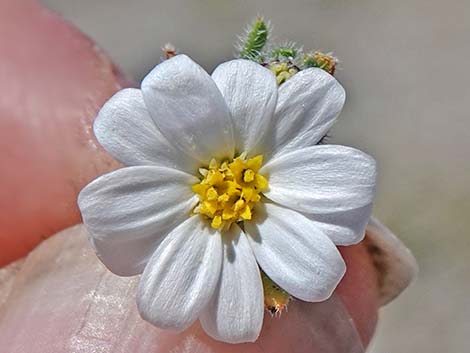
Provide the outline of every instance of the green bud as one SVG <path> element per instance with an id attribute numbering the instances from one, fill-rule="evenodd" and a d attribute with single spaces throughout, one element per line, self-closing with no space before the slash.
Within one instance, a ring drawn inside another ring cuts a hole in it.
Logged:
<path id="1" fill-rule="evenodd" d="M 267 42 L 269 33 L 268 27 L 262 18 L 257 18 L 250 28 L 247 31 L 247 33 L 240 46 L 240 58 L 249 59 L 249 60 L 258 61 L 262 50 Z"/>
<path id="2" fill-rule="evenodd" d="M 319 52 L 313 52 L 315 53 L 306 54 L 303 59 L 303 65 L 307 68 L 312 67 L 316 67 L 320 68 L 324 70 L 332 75 L 335 73 L 336 66 L 338 59 L 330 55 Z"/>
<path id="3" fill-rule="evenodd" d="M 293 59 L 297 56 L 298 52 L 296 48 L 290 47 L 280 47 L 273 50 L 271 56 L 274 58 L 279 60 L 284 58 L 285 59 Z"/>
<path id="4" fill-rule="evenodd" d="M 289 294 L 272 281 L 262 270 L 261 275 L 264 293 L 265 309 L 271 313 L 272 315 L 281 314 L 283 310 L 285 310 L 291 298 Z"/>

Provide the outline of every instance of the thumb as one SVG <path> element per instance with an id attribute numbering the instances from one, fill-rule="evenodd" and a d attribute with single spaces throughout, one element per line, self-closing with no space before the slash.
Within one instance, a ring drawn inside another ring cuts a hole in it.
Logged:
<path id="1" fill-rule="evenodd" d="M 181 333 L 160 330 L 140 319 L 135 303 L 135 295 L 138 278 L 123 278 L 112 275 L 97 259 L 86 238 L 86 232 L 80 224 L 64 231 L 44 242 L 28 256 L 16 278 L 0 317 L 0 341 L 4 350 L 10 352 L 29 352 L 46 351 L 51 353 L 74 352 L 156 352 L 188 352 L 209 353 L 222 352 L 239 353 L 262 352 L 280 353 L 293 352 L 334 353 L 363 353 L 364 349 L 352 318 L 343 304 L 341 291 L 325 302 L 315 304 L 293 301 L 280 319 L 266 314 L 263 330 L 258 340 L 253 344 L 231 345 L 215 341 L 205 334 L 198 324 Z M 365 300 L 367 294 L 362 298 L 356 296 L 356 305 L 361 305 L 360 301 Z"/>
<path id="2" fill-rule="evenodd" d="M 0 162 L 3 168 L 0 177 L 0 267 L 25 255 L 44 238 L 68 226 L 78 223 L 80 218 L 76 203 L 76 195 L 81 188 L 98 174 L 118 166 L 95 142 L 91 129 L 91 124 L 98 110 L 107 98 L 120 88 L 122 81 L 111 61 L 97 49 L 94 43 L 64 21 L 41 6 L 34 0 L 0 0 Z"/>

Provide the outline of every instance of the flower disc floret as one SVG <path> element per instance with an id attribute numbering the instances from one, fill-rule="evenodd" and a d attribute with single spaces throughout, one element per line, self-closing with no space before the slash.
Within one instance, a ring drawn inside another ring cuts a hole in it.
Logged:
<path id="1" fill-rule="evenodd" d="M 211 220 L 211 226 L 216 229 L 228 229 L 232 223 L 252 219 L 253 207 L 261 198 L 260 193 L 268 188 L 268 182 L 266 178 L 258 173 L 263 161 L 262 155 L 258 155 L 250 159 L 246 159 L 246 156 L 243 154 L 231 161 L 224 161 L 220 163 L 216 160 L 212 159 L 208 167 L 198 170 L 202 176 L 200 183 L 193 185 L 192 190 L 199 196 L 199 203 L 192 212 L 203 215 Z"/>

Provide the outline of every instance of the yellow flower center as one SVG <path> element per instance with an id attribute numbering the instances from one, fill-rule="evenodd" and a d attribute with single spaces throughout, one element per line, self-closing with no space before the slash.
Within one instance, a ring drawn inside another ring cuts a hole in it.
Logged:
<path id="1" fill-rule="evenodd" d="M 266 178 L 258 173 L 263 161 L 262 154 L 246 160 L 246 156 L 243 154 L 231 161 L 224 161 L 220 163 L 214 159 L 210 163 L 208 168 L 202 168 L 199 170 L 202 176 L 201 182 L 192 186 L 192 190 L 198 195 L 200 201 L 192 212 L 206 216 L 211 222 L 211 226 L 216 229 L 227 229 L 232 223 L 251 219 L 254 204 L 261 199 L 260 193 L 268 187 L 268 183 Z"/>

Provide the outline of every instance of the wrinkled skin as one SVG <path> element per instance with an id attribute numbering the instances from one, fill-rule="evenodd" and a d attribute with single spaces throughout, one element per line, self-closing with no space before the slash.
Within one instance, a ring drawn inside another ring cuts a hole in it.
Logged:
<path id="1" fill-rule="evenodd" d="M 4 266 L 25 256 L 44 239 L 81 221 L 76 202 L 77 192 L 96 176 L 120 166 L 96 144 L 90 127 L 98 109 L 114 92 L 127 84 L 110 61 L 92 42 L 71 26 L 32 0 L 0 0 L 0 127 L 0 162 L 2 168 L 0 182 L 0 266 Z M 64 231 L 58 236 L 46 241 L 23 262 L 0 269 L 0 346 L 7 352 L 96 352 L 263 352 L 326 352 L 313 337 L 321 317 L 328 317 L 328 308 L 343 311 L 346 332 L 350 332 L 351 350 L 357 332 L 364 346 L 369 342 L 376 324 L 378 303 L 375 270 L 363 244 L 340 249 L 348 266 L 347 273 L 330 302 L 321 305 L 293 302 L 289 311 L 280 319 L 266 316 L 262 336 L 256 344 L 240 346 L 227 345 L 208 339 L 197 324 L 182 334 L 171 333 L 159 330 L 142 321 L 136 312 L 133 295 L 136 278 L 119 278 L 106 271 L 90 250 L 83 229 L 79 226 Z M 93 305 L 85 303 L 94 297 Z M 101 302 L 95 298 L 108 298 Z"/>

